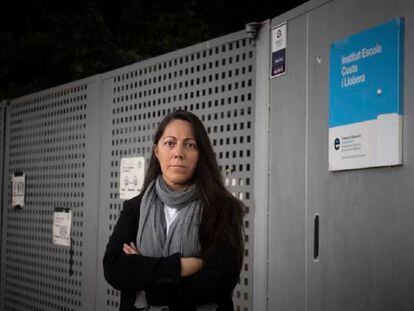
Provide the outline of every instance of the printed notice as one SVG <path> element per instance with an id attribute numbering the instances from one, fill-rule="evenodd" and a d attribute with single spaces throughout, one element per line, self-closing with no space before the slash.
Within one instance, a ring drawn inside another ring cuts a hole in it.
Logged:
<path id="1" fill-rule="evenodd" d="M 11 179 L 12 187 L 12 207 L 20 207 L 20 208 L 24 206 L 25 198 L 25 174 L 21 174 L 15 173 L 17 174 L 12 175 Z"/>
<path id="2" fill-rule="evenodd" d="M 271 52 L 271 78 L 279 76 L 286 73 L 286 59 L 287 37 L 287 25 L 288 24 L 284 23 L 280 25 L 273 28 L 271 34 L 271 45 L 272 43 Z"/>
<path id="3" fill-rule="evenodd" d="M 120 199 L 130 199 L 139 194 L 142 188 L 143 183 L 145 174 L 145 157 L 128 157 L 121 159 L 120 173 L 119 188 Z"/>
<path id="4" fill-rule="evenodd" d="M 65 208 L 55 207 L 54 211 L 53 226 L 53 231 L 52 229 L 53 237 L 53 243 L 57 245 L 66 246 L 71 246 L 71 230 L 72 216 L 72 212 L 69 208 Z"/>
<path id="5" fill-rule="evenodd" d="M 329 128 L 329 170 L 333 171 L 371 167 L 398 165 L 402 163 L 402 104 L 403 32 L 404 19 L 398 18 L 376 27 L 351 36 L 339 41 L 332 43 L 330 51 L 331 62 L 330 75 L 330 105 Z"/>

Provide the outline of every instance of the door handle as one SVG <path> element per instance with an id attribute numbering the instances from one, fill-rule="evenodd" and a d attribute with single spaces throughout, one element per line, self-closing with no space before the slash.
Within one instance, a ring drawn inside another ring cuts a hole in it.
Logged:
<path id="1" fill-rule="evenodd" d="M 315 260 L 319 260 L 319 216 L 320 215 L 316 214 L 314 216 L 314 250 L 313 259 Z"/>

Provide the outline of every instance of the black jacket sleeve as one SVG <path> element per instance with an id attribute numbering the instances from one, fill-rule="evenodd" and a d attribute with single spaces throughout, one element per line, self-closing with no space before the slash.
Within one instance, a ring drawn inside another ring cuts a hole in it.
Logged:
<path id="1" fill-rule="evenodd" d="M 228 242 L 222 241 L 212 250 L 203 267 L 200 271 L 192 276 L 185 278 L 181 278 L 180 284 L 166 289 L 158 289 L 146 291 L 148 302 L 155 305 L 161 300 L 168 303 L 173 310 L 181 308 L 174 308 L 174 306 L 187 307 L 211 303 L 215 303 L 220 306 L 219 310 L 232 310 L 233 308 L 231 297 L 233 291 L 239 278 L 240 270 L 237 264 L 237 256 L 236 251 L 232 248 Z"/>
<path id="2" fill-rule="evenodd" d="M 117 290 L 129 292 L 163 286 L 175 285 L 179 283 L 181 270 L 180 259 L 181 255 L 177 253 L 168 257 L 156 258 L 139 255 L 126 255 L 123 251 L 123 243 L 135 242 L 139 220 L 139 208 L 141 200 L 139 196 L 124 202 L 122 211 L 112 234 L 107 245 L 103 260 L 104 274 L 106 281 Z"/>
<path id="3" fill-rule="evenodd" d="M 188 278 L 183 279 L 179 286 L 175 287 L 173 294 L 176 303 L 191 304 L 204 304 L 213 302 L 221 304 L 230 297 L 239 278 L 240 270 L 237 264 L 237 256 L 236 252 L 227 241 L 221 241 L 211 252 L 206 261 L 204 266 L 199 272 Z"/>

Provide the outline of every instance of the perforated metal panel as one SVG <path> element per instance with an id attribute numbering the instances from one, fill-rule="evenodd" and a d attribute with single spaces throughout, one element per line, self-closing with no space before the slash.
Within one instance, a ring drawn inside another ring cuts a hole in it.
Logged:
<path id="1" fill-rule="evenodd" d="M 18 99 L 11 102 L 10 111 L 8 160 L 5 181 L 15 172 L 19 171 L 26 174 L 26 183 L 25 204 L 22 209 L 11 209 L 11 186 L 7 185 L 3 207 L 4 223 L 2 245 L 2 270 L 1 285 L 2 291 L 1 310 L 86 310 L 89 290 L 85 290 L 86 258 L 91 253 L 96 256 L 96 252 L 90 252 L 85 242 L 89 233 L 85 228 L 85 202 L 87 125 L 86 120 L 89 84 L 84 81 Z M 53 245 L 52 238 L 53 211 L 55 207 L 63 207 L 72 209 L 72 248 Z"/>
<path id="2" fill-rule="evenodd" d="M 3 176 L 4 164 L 5 142 L 6 120 L 6 112 L 7 102 L 3 101 L 5 102 L 0 102 L 0 172 L 1 176 Z M 0 177 L 0 203 L 2 199 L 2 192 L 1 190 L 3 186 L 3 181 Z M 0 225 L 0 238 L 1 236 L 1 223 Z"/>
<path id="3" fill-rule="evenodd" d="M 254 49 L 245 38 L 244 32 L 240 32 L 127 67 L 103 76 L 102 92 L 103 104 L 103 132 L 102 153 L 99 257 L 103 255 L 105 246 L 116 222 L 123 202 L 118 198 L 120 161 L 122 157 L 143 156 L 148 164 L 152 148 L 154 134 L 158 124 L 168 112 L 179 108 L 191 111 L 200 117 L 207 129 L 218 159 L 226 184 L 234 195 L 241 199 L 249 208 L 253 207 L 252 195 L 254 124 L 254 84 L 255 60 Z M 252 253 L 252 240 L 250 234 L 252 229 L 251 214 L 245 216 L 246 245 L 245 260 L 239 284 L 234 293 L 235 310 L 251 310 L 252 281 L 251 277 Z M 120 294 L 102 280 L 98 283 L 98 296 L 103 298 L 97 304 L 99 310 L 118 310 Z"/>
<path id="4" fill-rule="evenodd" d="M 2 101 L 4 102 L 0 102 L 0 173 L 2 177 L 4 173 L 4 165 L 5 143 L 6 120 L 6 101 Z M 1 263 L 2 253 L 3 221 L 3 213 L 1 208 L 0 211 L 0 278 L 1 280 L 2 265 Z M 4 179 L 0 178 L 0 202 L 3 202 L 3 180 Z M 0 292 L 0 302 L 1 300 L 1 290 Z"/>
<path id="5" fill-rule="evenodd" d="M 253 206 L 253 182 L 254 104 L 255 59 L 254 48 L 245 38 L 244 32 L 239 32 L 107 73 L 13 100 L 8 108 L 4 157 L 5 161 L 3 209 L 0 297 L 0 310 L 117 310 L 119 306 L 119 293 L 108 285 L 103 278 L 102 259 L 106 244 L 118 217 L 122 204 L 118 194 L 120 158 L 127 156 L 143 156 L 148 163 L 155 129 L 166 113 L 178 108 L 190 110 L 199 116 L 206 126 L 216 153 L 225 182 L 233 194 L 245 202 L 250 211 Z M 252 294 L 252 218 L 249 212 L 245 218 L 246 247 L 244 263 L 240 281 L 234 293 L 236 310 L 251 310 Z M 53 211 L 57 207 L 69 208 L 72 212 L 72 248 L 52 244 Z M 17 171 L 26 173 L 26 202 L 22 209 L 11 209 L 11 193 L 10 176 Z M 1 110 L 0 120 L 4 120 L 5 110 Z"/>

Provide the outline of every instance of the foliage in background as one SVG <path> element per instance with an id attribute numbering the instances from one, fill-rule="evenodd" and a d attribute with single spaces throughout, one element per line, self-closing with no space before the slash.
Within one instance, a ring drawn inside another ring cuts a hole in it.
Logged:
<path id="1" fill-rule="evenodd" d="M 212 0 L 208 1 L 180 0 L 159 0 L 155 1 L 129 0 L 88 0 L 54 1 L 38 0 L 24 1 L 14 0 L 10 7 L 2 9 L 0 15 L 0 99 L 10 99 L 57 85 L 107 71 L 229 33 L 243 29 L 245 24 L 252 21 L 260 21 L 276 16 L 285 11 L 305 1 L 286 1 L 284 5 L 263 1 Z"/>

